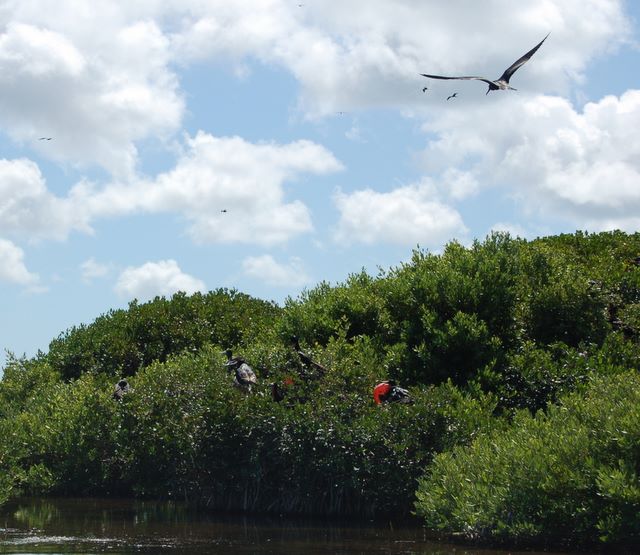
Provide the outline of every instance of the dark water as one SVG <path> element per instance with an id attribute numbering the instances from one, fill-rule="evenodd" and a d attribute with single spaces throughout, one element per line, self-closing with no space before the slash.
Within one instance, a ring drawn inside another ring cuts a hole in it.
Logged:
<path id="1" fill-rule="evenodd" d="M 74 499 L 50 500 L 37 499 L 13 502 L 0 508 L 0 553 L 96 554 L 100 553 L 121 554 L 143 553 L 164 554 L 283 554 L 345 554 L 413 554 L 502 555 L 519 553 L 468 548 L 429 541 L 422 528 L 414 525 L 362 524 L 331 522 L 280 517 L 272 518 L 192 512 L 177 503 L 137 502 L 128 500 Z"/>

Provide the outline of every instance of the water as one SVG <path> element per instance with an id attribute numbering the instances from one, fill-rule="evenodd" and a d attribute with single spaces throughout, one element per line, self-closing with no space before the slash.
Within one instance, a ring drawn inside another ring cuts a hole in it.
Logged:
<path id="1" fill-rule="evenodd" d="M 500 551 L 468 548 L 430 541 L 418 525 L 364 524 L 344 523 L 281 517 L 250 517 L 239 515 L 225 515 L 190 511 L 180 504 L 164 502 L 138 502 L 129 500 L 95 499 L 24 499 L 0 507 L 0 552 L 23 555 L 40 553 L 59 554 L 189 554 L 315 555 L 320 554 L 351 555 L 361 554 L 498 555 L 516 555 L 517 551 Z"/>

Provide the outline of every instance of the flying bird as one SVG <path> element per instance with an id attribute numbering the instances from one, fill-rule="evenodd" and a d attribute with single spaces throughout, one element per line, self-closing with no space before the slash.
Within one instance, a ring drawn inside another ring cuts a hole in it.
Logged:
<path id="1" fill-rule="evenodd" d="M 493 90 L 517 90 L 510 86 L 509 81 L 512 75 L 533 56 L 549 35 L 549 32 L 542 40 L 542 41 L 507 68 L 499 78 L 495 80 L 477 76 L 445 76 L 426 74 L 419 74 L 428 78 L 435 79 L 449 80 L 453 79 L 462 80 L 479 80 L 488 84 L 488 89 L 486 94 Z"/>
<path id="2" fill-rule="evenodd" d="M 428 89 L 427 87 L 423 87 L 422 90 L 423 93 L 427 91 Z"/>
<path id="3" fill-rule="evenodd" d="M 48 140 L 46 141 L 52 140 L 52 137 L 41 137 L 37 140 Z"/>
<path id="4" fill-rule="evenodd" d="M 457 92 L 452 93 L 454 94 L 448 96 L 446 100 L 448 101 L 449 100 L 453 98 L 456 98 L 457 96 Z"/>

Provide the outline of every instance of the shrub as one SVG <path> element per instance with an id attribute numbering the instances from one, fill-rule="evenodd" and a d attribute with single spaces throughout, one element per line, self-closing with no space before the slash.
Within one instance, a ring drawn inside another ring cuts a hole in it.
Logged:
<path id="1" fill-rule="evenodd" d="M 564 544 L 604 543 L 610 545 L 636 544 L 640 536 L 640 485 L 638 478 L 640 459 L 640 376 L 634 371 L 611 376 L 592 376 L 587 391 L 563 397 L 562 402 L 532 416 L 527 412 L 520 412 L 510 428 L 478 437 L 471 445 L 438 455 L 428 473 L 419 483 L 416 506 L 417 513 L 423 517 L 428 527 L 450 533 L 459 533 L 469 538 L 517 543 Z"/>

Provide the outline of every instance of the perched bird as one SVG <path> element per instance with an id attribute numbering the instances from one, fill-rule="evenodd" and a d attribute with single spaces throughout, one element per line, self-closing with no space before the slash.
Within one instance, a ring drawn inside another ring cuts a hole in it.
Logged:
<path id="1" fill-rule="evenodd" d="M 499 78 L 495 80 L 477 76 L 446 76 L 426 74 L 420 74 L 423 76 L 433 79 L 449 80 L 453 79 L 462 80 L 479 80 L 488 84 L 488 89 L 486 94 L 493 90 L 517 90 L 510 86 L 509 81 L 512 75 L 533 56 L 549 35 L 547 34 L 542 41 L 507 68 Z"/>
<path id="2" fill-rule="evenodd" d="M 231 349 L 227 349 L 225 353 L 228 359 L 226 365 L 228 372 L 233 370 L 235 374 L 234 381 L 234 386 L 238 387 L 250 393 L 252 386 L 257 384 L 257 378 L 255 373 L 242 357 L 233 357 Z"/>
<path id="3" fill-rule="evenodd" d="M 121 379 L 115 386 L 112 396 L 114 400 L 121 401 L 124 395 L 130 392 L 130 387 L 126 379 Z"/>
<path id="4" fill-rule="evenodd" d="M 291 337 L 292 345 L 294 349 L 298 355 L 303 365 L 307 368 L 312 369 L 317 371 L 323 376 L 328 370 L 322 365 L 312 360 L 301 348 L 299 344 L 298 336 Z"/>
<path id="5" fill-rule="evenodd" d="M 398 386 L 393 380 L 386 380 L 381 382 L 374 387 L 373 394 L 374 400 L 376 404 L 394 403 L 407 404 L 413 403 L 413 400 L 407 390 Z"/>
<path id="6" fill-rule="evenodd" d="M 274 382 L 270 384 L 272 399 L 276 402 L 281 402 L 285 397 L 285 393 L 283 389 L 275 382 Z"/>
<path id="7" fill-rule="evenodd" d="M 452 93 L 454 94 L 448 96 L 446 100 L 448 101 L 449 100 L 453 98 L 456 98 L 457 96 L 457 92 Z"/>

